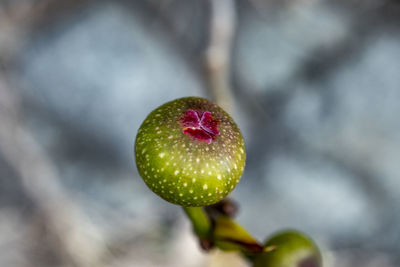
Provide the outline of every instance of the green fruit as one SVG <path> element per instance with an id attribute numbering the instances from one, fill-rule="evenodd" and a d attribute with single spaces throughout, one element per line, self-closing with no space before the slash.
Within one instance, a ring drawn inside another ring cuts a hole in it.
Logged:
<path id="1" fill-rule="evenodd" d="M 273 236 L 266 242 L 265 247 L 266 252 L 256 257 L 254 261 L 254 267 L 322 267 L 322 262 L 319 250 L 312 240 L 303 234 L 295 231 L 285 231 L 277 234 Z"/>
<path id="2" fill-rule="evenodd" d="M 196 97 L 188 97 L 174 100 L 159 107 L 149 114 L 140 127 L 136 138 L 135 149 L 136 162 L 139 173 L 149 188 L 155 193 L 167 201 L 184 206 L 203 206 L 213 204 L 223 199 L 232 191 L 239 181 L 245 165 L 245 150 L 243 138 L 239 129 L 230 116 L 221 108 L 215 104 L 205 99 Z"/>

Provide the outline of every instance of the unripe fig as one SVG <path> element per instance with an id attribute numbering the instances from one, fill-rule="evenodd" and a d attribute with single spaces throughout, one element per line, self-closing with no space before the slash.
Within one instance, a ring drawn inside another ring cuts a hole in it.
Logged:
<path id="1" fill-rule="evenodd" d="M 245 165 L 245 150 L 243 138 L 239 129 L 230 116 L 221 108 L 215 104 L 205 99 L 196 97 L 188 97 L 174 100 L 159 107 L 149 114 L 140 127 L 136 138 L 135 149 L 136 162 L 139 173 L 149 188 L 155 193 L 167 201 L 183 206 L 204 206 L 213 204 L 223 199 L 232 191 L 239 181 Z"/>
<path id="2" fill-rule="evenodd" d="M 319 250 L 312 240 L 303 234 L 296 231 L 286 231 L 274 235 L 266 242 L 265 247 L 266 251 L 255 258 L 254 263 L 254 267 L 322 267 L 322 262 Z"/>

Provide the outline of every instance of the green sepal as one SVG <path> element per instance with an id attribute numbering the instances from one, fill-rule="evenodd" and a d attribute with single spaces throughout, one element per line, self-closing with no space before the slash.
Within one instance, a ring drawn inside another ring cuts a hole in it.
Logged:
<path id="1" fill-rule="evenodd" d="M 241 226 L 230 218 L 226 216 L 221 216 L 215 219 L 215 223 L 213 235 L 214 244 L 222 250 L 227 251 L 240 251 L 244 253 L 257 253 L 263 251 L 263 246 L 250 234 Z"/>

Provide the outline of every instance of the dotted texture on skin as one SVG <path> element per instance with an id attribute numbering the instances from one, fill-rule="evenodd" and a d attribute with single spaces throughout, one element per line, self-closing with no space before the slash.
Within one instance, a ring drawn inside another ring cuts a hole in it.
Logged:
<path id="1" fill-rule="evenodd" d="M 215 104 L 203 98 L 187 97 L 169 102 L 159 107 L 149 114 L 140 127 L 136 138 L 135 149 L 136 163 L 140 174 L 149 188 L 158 195 L 169 202 L 183 206 L 204 206 L 213 204 L 223 199 L 232 191 L 239 181 L 245 166 L 245 148 L 243 138 L 239 129 L 230 116 L 223 110 Z M 204 142 L 184 133 L 181 119 L 190 110 L 201 112 L 210 112 L 214 119 L 218 121 L 219 134 L 210 143 Z"/>

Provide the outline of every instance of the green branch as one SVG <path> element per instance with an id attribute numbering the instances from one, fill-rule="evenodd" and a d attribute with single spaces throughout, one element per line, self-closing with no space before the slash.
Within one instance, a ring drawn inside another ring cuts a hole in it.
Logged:
<path id="1" fill-rule="evenodd" d="M 211 222 L 209 218 L 205 212 L 202 207 L 183 207 L 184 210 L 186 214 L 192 223 L 193 229 L 197 236 L 201 239 L 206 239 L 210 237 L 212 229 L 211 224 Z"/>

